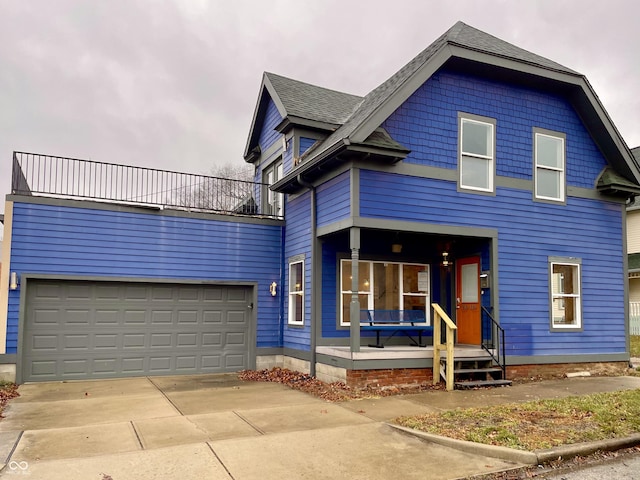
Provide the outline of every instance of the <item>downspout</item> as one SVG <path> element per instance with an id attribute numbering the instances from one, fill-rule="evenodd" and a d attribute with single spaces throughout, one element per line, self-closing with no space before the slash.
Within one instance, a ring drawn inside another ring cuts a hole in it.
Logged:
<path id="1" fill-rule="evenodd" d="M 317 215 L 316 188 L 311 184 L 303 180 L 301 174 L 298 174 L 297 179 L 298 184 L 308 189 L 311 193 L 311 250 L 310 254 L 311 258 L 311 296 L 310 329 L 310 348 L 311 352 L 310 365 L 310 376 L 316 377 L 316 348 L 317 344 L 316 331 L 316 317 L 317 297 L 316 286 L 317 282 L 316 277 L 316 249 Z"/>

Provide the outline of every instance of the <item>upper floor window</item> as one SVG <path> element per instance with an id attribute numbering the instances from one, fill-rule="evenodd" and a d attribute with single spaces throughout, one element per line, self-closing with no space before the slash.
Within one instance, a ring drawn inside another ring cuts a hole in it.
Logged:
<path id="1" fill-rule="evenodd" d="M 495 120 L 471 115 L 459 114 L 459 185 L 460 189 L 494 193 L 495 162 Z"/>
<path id="2" fill-rule="evenodd" d="M 565 202 L 565 139 L 563 135 L 555 133 L 534 129 L 535 189 L 535 199 Z"/>
<path id="3" fill-rule="evenodd" d="M 283 177 L 283 164 L 281 158 L 264 170 L 263 175 L 263 181 L 265 185 L 263 196 L 264 214 L 268 215 L 283 216 L 283 194 L 272 191 L 269 187 L 271 186 Z"/>

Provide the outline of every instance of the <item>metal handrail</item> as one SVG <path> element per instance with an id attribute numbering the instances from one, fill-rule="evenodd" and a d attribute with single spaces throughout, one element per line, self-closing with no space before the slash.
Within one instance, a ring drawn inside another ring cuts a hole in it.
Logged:
<path id="1" fill-rule="evenodd" d="M 502 378 L 506 380 L 506 364 L 505 341 L 505 331 L 496 321 L 491 313 L 486 307 L 482 306 L 483 318 L 487 318 L 490 320 L 491 332 L 491 338 L 489 342 L 481 341 L 481 347 L 489 353 L 493 360 L 502 370 Z M 482 327 L 484 333 L 484 321 Z"/>
<path id="2" fill-rule="evenodd" d="M 18 195 L 39 195 L 59 198 L 88 199 L 110 202 L 171 208 L 193 211 L 281 218 L 280 213 L 272 211 L 273 206 L 259 200 L 269 185 L 251 181 L 185 173 L 72 158 L 15 151 L 13 156 L 12 193 Z"/>

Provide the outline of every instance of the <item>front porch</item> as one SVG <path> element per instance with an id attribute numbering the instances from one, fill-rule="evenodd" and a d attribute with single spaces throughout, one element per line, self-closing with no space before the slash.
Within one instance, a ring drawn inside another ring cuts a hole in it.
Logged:
<path id="1" fill-rule="evenodd" d="M 365 346 L 361 346 L 359 352 L 352 352 L 350 346 L 319 346 L 315 349 L 317 354 L 326 356 L 355 361 L 396 360 L 425 360 L 425 366 L 428 365 L 431 369 L 434 356 L 434 347 L 431 345 L 424 347 L 420 347 L 409 345 L 388 345 L 383 349 Z M 490 354 L 486 350 L 479 346 L 459 344 L 454 346 L 454 358 L 467 358 L 484 357 L 491 358 Z M 441 358 L 446 358 L 446 352 L 440 352 Z"/>

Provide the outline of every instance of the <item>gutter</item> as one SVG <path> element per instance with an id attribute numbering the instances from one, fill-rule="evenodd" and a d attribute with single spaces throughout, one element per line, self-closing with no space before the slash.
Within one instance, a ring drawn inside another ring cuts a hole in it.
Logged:
<path id="1" fill-rule="evenodd" d="M 311 288 L 310 335 L 310 376 L 316 377 L 316 361 L 317 357 L 316 350 L 317 343 L 316 332 L 316 326 L 317 322 L 316 313 L 316 309 L 318 300 L 316 292 L 316 288 L 317 284 L 315 267 L 317 254 L 316 249 L 317 221 L 317 212 L 316 187 L 302 179 L 302 174 L 298 174 L 296 180 L 303 187 L 308 188 L 311 193 L 311 250 L 310 254 L 311 258 Z"/>

